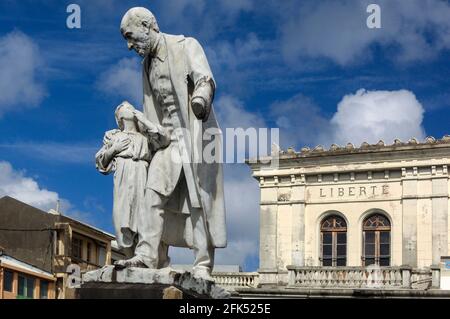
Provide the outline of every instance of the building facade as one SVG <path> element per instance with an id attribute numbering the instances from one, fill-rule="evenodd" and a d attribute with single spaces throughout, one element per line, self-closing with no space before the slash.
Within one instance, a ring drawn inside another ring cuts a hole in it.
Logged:
<path id="1" fill-rule="evenodd" d="M 303 148 L 300 153 L 290 149 L 285 152 L 277 150 L 271 157 L 248 162 L 259 184 L 261 193 L 260 208 L 260 259 L 259 280 L 261 284 L 295 284 L 304 276 L 309 276 L 305 269 L 309 266 L 312 271 L 329 269 L 331 274 L 315 273 L 319 276 L 335 276 L 333 270 L 346 268 L 350 271 L 360 271 L 364 268 L 377 267 L 391 272 L 382 274 L 400 280 L 405 267 L 411 272 L 409 279 L 418 282 L 432 280 L 432 269 L 440 264 L 441 258 L 450 255 L 450 202 L 449 197 L 450 135 L 438 140 L 430 137 L 420 144 L 415 138 L 405 143 L 397 140 L 390 146 L 381 141 L 374 145 L 363 143 L 358 149 L 351 144 L 341 147 L 334 145 L 328 150 L 320 146 L 313 149 Z"/>
<path id="2" fill-rule="evenodd" d="M 61 299 L 74 297 L 75 290 L 71 288 L 71 278 L 75 275 L 69 271 L 69 267 L 79 270 L 80 274 L 111 264 L 112 252 L 111 243 L 115 236 L 94 227 L 54 211 L 45 212 L 10 197 L 2 197 L 0 201 L 0 244 L 3 248 L 5 254 L 44 272 L 53 275 L 56 280 L 49 288 L 54 291 L 54 297 Z"/>
<path id="3" fill-rule="evenodd" d="M 56 277 L 52 274 L 20 261 L 12 257 L 3 254 L 3 250 L 0 250 L 0 299 L 55 299 L 55 287 Z"/>

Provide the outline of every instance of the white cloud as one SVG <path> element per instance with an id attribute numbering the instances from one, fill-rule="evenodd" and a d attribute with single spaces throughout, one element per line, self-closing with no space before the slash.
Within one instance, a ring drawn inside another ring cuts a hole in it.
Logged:
<path id="1" fill-rule="evenodd" d="M 250 169 L 244 164 L 225 164 L 224 169 L 225 182 L 224 181 L 227 216 L 227 225 L 229 240 L 228 248 L 217 250 L 217 264 L 238 264 L 243 266 L 249 257 L 258 256 L 259 228 L 259 188 L 257 182 L 252 177 Z M 263 128 L 267 127 L 266 122 L 261 114 L 247 111 L 243 102 L 229 95 L 225 95 L 220 97 L 215 105 L 215 109 L 222 129 L 231 128 Z M 237 152 L 244 152 L 242 149 Z"/>
<path id="2" fill-rule="evenodd" d="M 436 0 L 421 0 L 399 1 L 381 0 L 377 1 L 381 8 L 382 29 L 369 29 L 366 25 L 366 20 L 369 15 L 366 11 L 367 6 L 374 1 L 366 0 L 356 2 L 349 0 L 335 1 L 327 0 L 322 2 L 308 1 L 299 5 L 298 1 L 283 2 L 280 6 L 280 13 L 283 17 L 283 22 L 281 28 L 281 43 L 284 55 L 288 60 L 295 61 L 303 57 L 322 58 L 327 58 L 341 65 L 358 64 L 371 58 L 372 48 L 377 45 L 387 49 L 390 57 L 396 61 L 406 62 L 429 59 L 444 50 L 450 49 L 450 4 L 444 1 Z"/>
<path id="3" fill-rule="evenodd" d="M 240 67 L 245 66 L 258 61 L 261 61 L 262 57 L 267 57 L 267 49 L 265 43 L 257 37 L 257 35 L 253 33 L 245 34 L 245 38 L 238 38 L 231 42 L 229 41 L 221 41 L 215 44 L 214 49 L 208 50 L 211 56 L 210 61 L 213 65 L 221 66 L 226 70 L 235 70 Z"/>
<path id="4" fill-rule="evenodd" d="M 257 236 L 242 240 L 237 239 L 235 240 L 230 240 L 226 249 L 218 249 L 216 254 L 215 263 L 217 265 L 238 265 L 242 267 L 244 271 L 256 271 L 256 268 L 249 269 L 245 269 L 245 265 L 247 264 L 249 259 L 253 259 L 254 256 L 259 256 L 258 236 Z M 259 229 L 256 223 L 251 227 L 257 230 L 259 236 Z M 259 216 L 257 215 L 255 220 L 259 220 Z"/>
<path id="5" fill-rule="evenodd" d="M 161 22 L 165 24 L 165 19 L 167 19 L 167 23 L 174 24 L 178 23 L 183 16 L 185 16 L 187 10 L 198 15 L 204 14 L 206 4 L 206 0 L 171 0 L 169 1 L 165 1 L 161 4 L 162 8 L 161 12 L 162 18 Z M 159 20 L 158 16 L 155 17 Z"/>
<path id="6" fill-rule="evenodd" d="M 89 211 L 79 209 L 68 200 L 63 198 L 59 198 L 59 210 L 63 215 L 85 223 L 95 226 L 96 224 L 92 210 L 99 214 L 99 211 L 93 208 Z M 55 206 L 50 206 L 50 208 L 55 209 Z M 48 211 L 48 208 L 43 210 Z M 85 204 L 83 208 L 86 208 Z"/>
<path id="7" fill-rule="evenodd" d="M 220 39 L 219 41 L 211 41 L 205 48 L 211 67 L 215 73 L 216 79 L 222 90 L 233 92 L 234 95 L 245 96 L 249 97 L 249 90 L 257 85 L 263 85 L 272 79 L 278 77 L 275 73 L 276 61 L 282 61 L 278 58 L 279 54 L 273 41 L 260 39 L 255 33 L 248 33 L 236 38 L 229 40 Z M 264 68 L 260 67 L 264 64 Z"/>
<path id="8" fill-rule="evenodd" d="M 100 75 L 96 85 L 99 90 L 109 95 L 127 99 L 137 107 L 141 107 L 143 96 L 141 63 L 139 58 L 124 58 Z"/>
<path id="9" fill-rule="evenodd" d="M 348 142 L 359 144 L 365 141 L 371 143 L 375 143 L 381 139 L 388 143 L 392 142 L 396 138 L 406 141 L 413 137 L 420 139 L 425 138 L 425 132 L 422 124 L 424 109 L 413 93 L 407 90 L 391 91 L 367 91 L 362 89 L 353 94 L 346 95 L 338 105 L 337 110 L 330 122 L 332 130 L 329 142 L 339 143 L 344 144 Z"/>
<path id="10" fill-rule="evenodd" d="M 97 146 L 89 144 L 73 144 L 50 142 L 23 142 L 4 144 L 0 144 L 0 149 L 17 152 L 24 156 L 45 161 L 75 164 L 92 164 L 93 166 L 95 154 L 101 146 L 101 139 Z"/>
<path id="11" fill-rule="evenodd" d="M 313 101 L 301 94 L 296 95 L 288 100 L 274 103 L 271 107 L 271 115 L 280 130 L 280 138 L 281 146 L 285 148 L 290 146 L 299 147 L 306 145 L 314 147 L 319 144 L 328 146 L 334 143 L 344 145 L 350 141 L 358 146 L 364 141 L 375 143 L 382 139 L 388 144 L 396 138 L 406 141 L 414 137 L 422 139 L 426 136 L 422 124 L 424 112 L 424 108 L 412 92 L 407 90 L 389 91 L 368 91 L 361 89 L 354 94 L 345 95 L 337 106 L 337 110 L 331 118 L 327 117 Z"/>
<path id="12" fill-rule="evenodd" d="M 251 10 L 254 6 L 255 0 L 221 0 L 217 1 L 195 0 L 168 0 L 162 2 L 158 12 L 154 12 L 162 30 L 169 28 L 187 35 L 199 37 L 205 39 L 212 39 L 225 30 L 234 25 L 241 12 L 245 12 Z"/>
<path id="13" fill-rule="evenodd" d="M 258 128 L 262 127 L 266 127 L 265 121 L 261 114 L 256 113 L 252 112 L 248 112 L 245 108 L 244 103 L 240 100 L 230 95 L 223 95 L 215 102 L 214 109 L 217 115 L 219 123 L 222 129 L 227 128 L 245 128 L 254 127 Z"/>
<path id="14" fill-rule="evenodd" d="M 51 208 L 55 208 L 59 197 L 57 193 L 40 187 L 36 180 L 25 175 L 26 172 L 14 170 L 10 163 L 2 161 L 0 161 L 0 197 L 9 196 L 33 206 L 46 211 Z"/>
<path id="15" fill-rule="evenodd" d="M 271 109 L 271 116 L 274 120 L 276 125 L 275 126 L 280 128 L 280 146 L 284 148 L 291 147 L 298 147 L 301 143 L 305 145 L 317 141 L 317 137 L 329 128 L 329 121 L 321 113 L 320 109 L 312 100 L 301 94 L 298 94 L 285 101 L 279 101 L 272 104 Z"/>
<path id="16" fill-rule="evenodd" d="M 37 79 L 37 74 L 42 66 L 42 59 L 39 49 L 32 39 L 18 31 L 14 31 L 0 38 L 0 116 L 6 112 L 36 107 L 40 104 L 46 95 L 45 87 L 41 84 L 43 79 Z"/>
<path id="17" fill-rule="evenodd" d="M 229 230 L 232 239 L 237 240 L 245 240 L 255 236 L 257 233 L 257 224 L 259 208 L 259 191 L 258 182 L 252 177 L 252 173 L 249 167 L 244 164 L 224 164 L 225 182 L 225 196 L 227 212 L 227 220 L 230 225 Z M 245 200 L 235 200 L 245 198 Z"/>
<path id="18" fill-rule="evenodd" d="M 220 97 L 215 105 L 215 108 L 220 126 L 223 132 L 224 142 L 224 150 L 223 157 L 225 162 L 230 163 L 243 163 L 246 158 L 253 158 L 258 156 L 257 151 L 265 155 L 268 151 L 271 145 L 267 145 L 265 150 L 262 148 L 258 149 L 259 141 L 259 128 L 266 128 L 267 126 L 261 114 L 249 112 L 245 109 L 243 102 L 236 98 L 228 95 L 225 95 Z M 250 140 L 250 138 L 256 138 L 257 140 Z M 236 135 L 240 138 L 235 138 Z"/>
<path id="19" fill-rule="evenodd" d="M 60 210 L 63 214 L 81 221 L 94 225 L 95 224 L 92 212 L 80 210 L 76 207 L 68 200 L 60 197 L 60 196 L 57 192 L 51 191 L 39 185 L 38 181 L 31 177 L 27 176 L 25 171 L 14 169 L 10 163 L 5 161 L 0 161 L 0 198 L 6 196 L 12 197 L 29 205 L 40 209 L 47 212 L 51 209 L 55 209 L 59 200 Z M 85 208 L 92 208 L 85 204 Z"/>

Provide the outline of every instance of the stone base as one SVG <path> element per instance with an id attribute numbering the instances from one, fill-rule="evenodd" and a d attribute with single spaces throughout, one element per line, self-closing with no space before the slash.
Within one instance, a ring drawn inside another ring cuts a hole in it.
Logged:
<path id="1" fill-rule="evenodd" d="M 210 296 L 197 294 L 191 291 L 183 291 L 173 286 L 154 284 L 138 284 L 116 283 L 91 282 L 82 284 L 81 288 L 76 289 L 76 298 L 79 299 L 207 299 L 211 297 Z"/>
<path id="2" fill-rule="evenodd" d="M 88 272 L 82 276 L 82 284 L 77 290 L 77 297 L 81 299 L 158 299 L 166 298 L 177 299 L 206 298 L 211 299 L 226 299 L 230 297 L 230 293 L 224 289 L 218 286 L 212 281 L 196 278 L 189 272 L 182 272 L 167 268 L 157 270 L 145 268 L 128 268 L 121 270 L 117 270 L 112 266 L 106 266 L 97 270 Z"/>
<path id="3" fill-rule="evenodd" d="M 450 299 L 450 291 L 436 289 L 426 290 L 404 289 L 362 289 L 340 288 L 311 288 L 279 287 L 277 288 L 238 288 L 236 291 L 241 299 L 247 299 L 345 299 L 430 299 Z"/>

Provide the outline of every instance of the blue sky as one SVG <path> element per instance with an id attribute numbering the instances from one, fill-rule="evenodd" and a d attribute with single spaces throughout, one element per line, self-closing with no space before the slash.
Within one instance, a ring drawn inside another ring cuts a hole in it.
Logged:
<path id="1" fill-rule="evenodd" d="M 131 1 L 107 0 L 60 1 L 54 0 L 0 0 L 0 160 L 0 195 L 11 195 L 44 209 L 54 207 L 57 199 L 61 200 L 66 213 L 111 231 L 112 178 L 100 175 L 95 169 L 93 158 L 105 131 L 114 127 L 113 109 L 125 98 L 139 105 L 141 95 L 139 58 L 127 49 L 119 31 L 121 16 L 132 6 L 144 6 L 153 11 L 163 32 L 193 36 L 203 44 L 218 84 L 215 107 L 223 127 L 280 127 L 282 147 L 324 144 L 353 142 L 358 145 L 365 140 L 375 144 L 380 138 L 390 143 L 397 137 L 406 140 L 413 137 L 421 139 L 429 135 L 439 138 L 449 133 L 450 105 L 450 2 L 441 0 L 352 1 L 198 0 Z M 248 270 L 256 270 L 258 263 L 258 188 L 247 167 L 236 164 L 226 166 L 226 191 L 230 246 L 218 254 L 218 263 L 238 263 Z M 66 28 L 66 8 L 71 2 L 81 6 L 81 29 Z M 368 29 L 366 7 L 371 2 L 381 6 L 381 29 Z M 190 252 L 174 250 L 175 262 L 190 262 Z"/>

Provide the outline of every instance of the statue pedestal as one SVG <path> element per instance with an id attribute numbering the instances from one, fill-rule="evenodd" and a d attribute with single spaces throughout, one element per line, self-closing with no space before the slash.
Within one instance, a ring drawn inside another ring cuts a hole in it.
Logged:
<path id="1" fill-rule="evenodd" d="M 195 298 L 210 299 L 226 299 L 230 297 L 230 293 L 224 289 L 218 286 L 212 281 L 202 279 L 193 277 L 190 272 L 182 272 L 167 268 L 157 270 L 145 268 L 128 268 L 121 270 L 117 270 L 112 266 L 106 266 L 97 270 L 88 272 L 82 276 L 82 284 L 77 290 L 76 294 L 79 299 L 191 299 Z"/>

